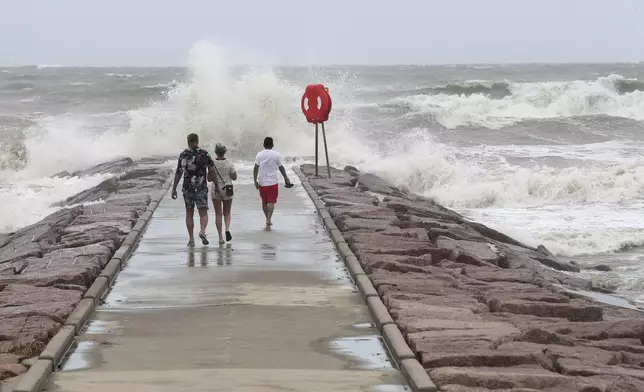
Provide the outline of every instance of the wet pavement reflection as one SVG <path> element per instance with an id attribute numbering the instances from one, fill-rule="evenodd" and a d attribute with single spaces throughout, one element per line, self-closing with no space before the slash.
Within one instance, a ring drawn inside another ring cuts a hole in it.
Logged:
<path id="1" fill-rule="evenodd" d="M 183 202 L 166 197 L 161 203 L 134 253 L 124 266 L 109 294 L 93 316 L 55 377 L 55 384 L 50 390 L 77 390 L 85 379 L 92 385 L 96 377 L 111 377 L 111 372 L 134 371 L 132 384 L 144 389 L 143 372 L 159 370 L 162 378 L 179 369 L 186 374 L 201 369 L 216 372 L 220 369 L 249 369 L 246 378 L 257 376 L 265 369 L 291 369 L 297 373 L 283 383 L 297 389 L 303 382 L 297 372 L 320 372 L 320 391 L 326 372 L 360 370 L 364 381 L 360 390 L 389 392 L 409 390 L 388 356 L 365 307 L 317 216 L 313 205 L 300 185 L 288 191 L 281 187 L 272 232 L 265 232 L 257 191 L 250 185 L 239 185 L 236 189 L 233 211 L 232 243 L 218 245 L 212 207 L 209 213 L 209 245 L 188 248 Z M 241 172 L 240 177 L 251 176 L 251 172 Z M 229 387 L 240 387 L 231 379 Z M 353 390 L 350 382 L 345 390 Z"/>

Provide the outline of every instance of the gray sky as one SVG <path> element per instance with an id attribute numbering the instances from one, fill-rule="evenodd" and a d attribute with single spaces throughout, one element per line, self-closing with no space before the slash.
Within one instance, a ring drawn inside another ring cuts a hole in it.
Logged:
<path id="1" fill-rule="evenodd" d="M 235 63 L 256 62 L 301 65 L 324 64 L 429 64 L 523 62 L 599 62 L 644 60 L 644 0 L 325 0 L 321 1 L 291 0 L 171 0 L 0 0 L 0 65 L 23 65 L 27 64 L 111 66 L 124 65 L 183 65 L 193 43 L 202 39 L 209 39 L 231 49 Z"/>

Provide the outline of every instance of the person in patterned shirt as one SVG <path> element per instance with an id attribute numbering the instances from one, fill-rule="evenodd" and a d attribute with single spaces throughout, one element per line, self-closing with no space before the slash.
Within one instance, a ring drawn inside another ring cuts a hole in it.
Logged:
<path id="1" fill-rule="evenodd" d="M 172 198 L 177 199 L 177 187 L 182 175 L 183 179 L 182 191 L 186 210 L 186 224 L 189 236 L 188 246 L 194 246 L 194 222 L 193 218 L 195 205 L 199 212 L 201 228 L 199 236 L 204 246 L 209 244 L 206 233 L 206 229 L 208 222 L 208 181 L 214 181 L 217 187 L 217 180 L 214 174 L 214 162 L 209 153 L 205 150 L 199 148 L 199 140 L 198 135 L 192 133 L 187 137 L 188 147 L 181 153 L 179 157 L 174 180 L 172 192 Z"/>

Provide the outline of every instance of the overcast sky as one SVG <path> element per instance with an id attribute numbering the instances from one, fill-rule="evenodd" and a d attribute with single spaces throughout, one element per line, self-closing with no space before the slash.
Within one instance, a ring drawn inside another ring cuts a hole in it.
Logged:
<path id="1" fill-rule="evenodd" d="M 210 39 L 232 50 L 234 60 L 239 63 L 254 62 L 300 65 L 327 64 L 427 64 L 537 62 L 599 62 L 644 60 L 644 0 L 330 0 L 318 1 L 296 0 L 102 0 L 0 0 L 0 65 L 23 65 L 27 64 L 111 66 L 126 65 L 184 65 L 192 43 L 202 39 Z"/>

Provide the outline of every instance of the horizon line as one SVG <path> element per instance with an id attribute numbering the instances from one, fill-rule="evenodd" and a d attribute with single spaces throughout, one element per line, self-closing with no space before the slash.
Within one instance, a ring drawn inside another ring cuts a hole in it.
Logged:
<path id="1" fill-rule="evenodd" d="M 528 61 L 524 62 L 520 61 L 514 62 L 472 62 L 466 63 L 462 62 L 446 63 L 401 63 L 379 64 L 344 63 L 330 64 L 307 64 L 309 65 L 283 64 L 270 65 L 268 66 L 278 68 L 343 67 L 369 67 L 373 68 L 380 67 L 436 67 L 459 66 L 481 66 L 479 65 L 492 66 L 523 65 L 597 65 L 620 64 L 636 64 L 643 63 L 644 60 L 635 60 L 631 61 Z M 0 68 L 73 68 L 189 68 L 189 65 L 75 65 L 23 64 L 21 65 L 0 65 Z M 247 67 L 266 66 L 268 65 L 246 64 L 232 64 L 231 67 Z"/>

